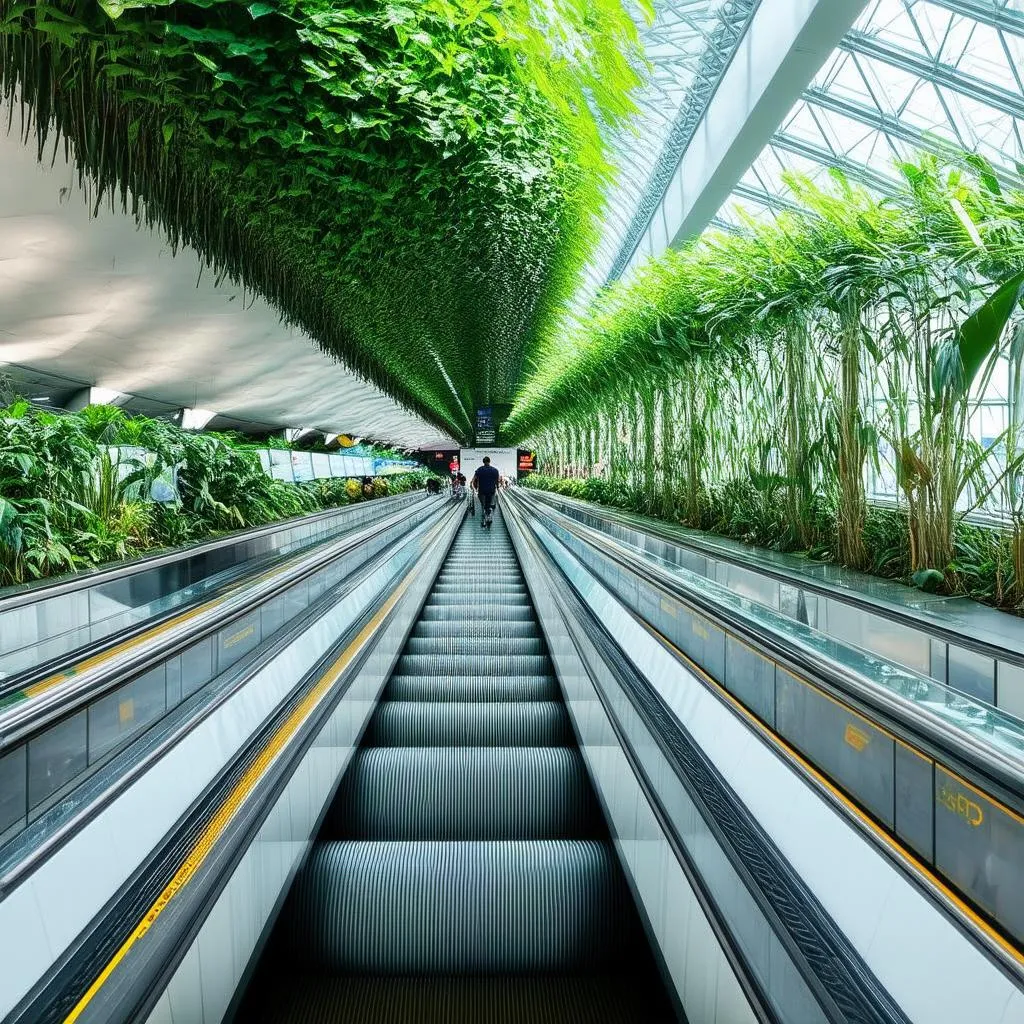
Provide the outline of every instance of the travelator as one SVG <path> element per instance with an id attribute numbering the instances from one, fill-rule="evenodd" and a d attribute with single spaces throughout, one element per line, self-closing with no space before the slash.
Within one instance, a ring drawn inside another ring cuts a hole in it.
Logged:
<path id="1" fill-rule="evenodd" d="M 0 1012 L 10 1021 L 514 1021 L 1015 1021 L 1024 1019 L 1020 877 L 1020 724 L 1000 717 L 987 732 L 942 715 L 932 682 L 854 650 L 514 491 L 490 533 L 450 502 L 426 499 L 349 536 L 298 580 L 258 605 L 261 642 L 195 685 L 186 649 L 164 651 L 164 707 L 135 727 L 136 699 L 122 678 L 98 700 L 96 756 L 53 804 L 26 818 L 0 851 Z M 0 733 L 11 752 L 35 740 L 31 696 L 0 711 Z M 245 629 L 210 620 L 196 643 L 222 644 Z M 132 720 L 114 741 L 101 725 L 120 720 L 127 699 Z M 43 731 L 61 726 L 59 708 L 40 702 Z"/>

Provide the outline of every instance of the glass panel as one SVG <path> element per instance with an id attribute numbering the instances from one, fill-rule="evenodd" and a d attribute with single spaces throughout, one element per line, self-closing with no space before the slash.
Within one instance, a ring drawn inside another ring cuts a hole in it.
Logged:
<path id="1" fill-rule="evenodd" d="M 34 808 L 74 778 L 87 767 L 87 713 L 83 710 L 30 741 L 28 748 L 28 777 L 29 807 Z"/>
<path id="2" fill-rule="evenodd" d="M 0 834 L 12 826 L 23 822 L 26 816 L 27 808 L 27 750 L 24 745 L 0 757 Z"/>
<path id="3" fill-rule="evenodd" d="M 89 762 L 93 763 L 125 740 L 150 724 L 166 710 L 165 666 L 161 665 L 91 705 L 88 710 L 89 722 Z"/>

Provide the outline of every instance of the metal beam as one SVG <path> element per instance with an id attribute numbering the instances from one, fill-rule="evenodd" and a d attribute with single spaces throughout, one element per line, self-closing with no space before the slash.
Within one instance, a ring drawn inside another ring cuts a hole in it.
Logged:
<path id="1" fill-rule="evenodd" d="M 774 147 L 805 158 L 827 167 L 837 168 L 852 179 L 857 180 L 883 194 L 892 194 L 899 191 L 899 181 L 894 177 L 888 177 L 854 160 L 781 132 L 772 136 L 770 143 Z"/>
<path id="2" fill-rule="evenodd" d="M 865 56 L 916 75 L 926 81 L 932 81 L 962 95 L 988 105 L 1002 112 L 1018 118 L 1024 118 L 1024 97 L 995 85 L 991 85 L 938 60 L 930 59 L 861 31 L 849 31 L 838 45 L 848 52 Z"/>
<path id="3" fill-rule="evenodd" d="M 1024 36 L 1024 14 L 1010 9 L 1004 6 L 996 6 L 996 0 L 945 0 L 928 0 L 933 4 L 956 14 L 1013 34 Z"/>
<path id="4" fill-rule="evenodd" d="M 689 92 L 674 120 L 668 137 L 645 187 L 643 196 L 630 223 L 605 283 L 619 277 L 651 220 L 679 162 L 690 143 L 757 10 L 760 0 L 736 0 L 723 9 L 721 26 L 713 36 L 707 40 L 707 47 Z"/>
<path id="5" fill-rule="evenodd" d="M 650 255 L 658 255 L 670 246 L 679 246 L 698 234 L 713 218 L 801 94 L 866 5 L 865 0 L 762 0 L 754 18 L 679 162 L 647 226 L 625 266 L 625 272 Z"/>
<path id="6" fill-rule="evenodd" d="M 931 152 L 957 162 L 963 162 L 963 149 L 955 143 L 910 125 L 891 115 L 885 114 L 875 108 L 838 96 L 818 87 L 812 87 L 804 92 L 804 101 L 811 105 L 839 114 L 908 144 L 916 149 Z M 1024 176 L 1003 166 L 993 164 L 993 171 L 1002 183 L 1015 187 L 1024 187 Z"/>
<path id="7" fill-rule="evenodd" d="M 740 182 L 733 188 L 732 196 L 741 199 L 745 199 L 774 210 L 783 210 L 798 213 L 807 214 L 807 209 L 799 204 L 783 196 L 774 194 Z"/>

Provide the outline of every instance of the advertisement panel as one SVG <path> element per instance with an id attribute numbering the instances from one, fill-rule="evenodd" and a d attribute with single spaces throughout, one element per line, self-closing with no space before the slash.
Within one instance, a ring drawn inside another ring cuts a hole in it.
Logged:
<path id="1" fill-rule="evenodd" d="M 491 464 L 496 467 L 503 478 L 514 481 L 517 477 L 517 448 L 490 448 L 478 447 L 460 449 L 460 462 L 461 472 L 465 474 L 468 480 L 472 480 L 473 475 L 478 467 L 483 464 L 483 456 L 490 456 Z"/>
<path id="2" fill-rule="evenodd" d="M 291 455 L 291 461 L 294 481 L 297 483 L 310 481 L 314 479 L 312 456 L 310 452 L 298 452 L 294 451 L 290 453 Z"/>

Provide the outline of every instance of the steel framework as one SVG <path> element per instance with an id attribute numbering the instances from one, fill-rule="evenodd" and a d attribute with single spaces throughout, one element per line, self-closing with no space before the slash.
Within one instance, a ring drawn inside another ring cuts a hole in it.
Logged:
<path id="1" fill-rule="evenodd" d="M 719 222 L 734 223 L 733 207 L 743 206 L 750 214 L 770 216 L 780 206 L 763 200 L 765 196 L 784 198 L 789 194 L 781 172 L 791 169 L 815 178 L 836 166 L 873 189 L 885 191 L 897 177 L 896 161 L 910 159 L 923 150 L 955 162 L 965 151 L 985 156 L 1004 185 L 1024 187 L 1024 2 L 1020 0 L 874 0 L 820 71 L 718 215 Z"/>

